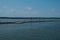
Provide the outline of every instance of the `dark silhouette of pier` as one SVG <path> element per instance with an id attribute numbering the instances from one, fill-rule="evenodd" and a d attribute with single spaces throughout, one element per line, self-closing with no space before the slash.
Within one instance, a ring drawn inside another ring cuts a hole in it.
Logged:
<path id="1" fill-rule="evenodd" d="M 42 21 L 36 20 L 38 21 L 23 21 L 19 22 L 21 21 L 13 22 L 0 22 L 0 24 L 19 24 L 30 23 L 42 22 L 60 22 L 60 20 L 56 21 L 58 20 L 48 20 Z"/>
<path id="2" fill-rule="evenodd" d="M 30 23 L 42 22 L 60 22 L 60 18 L 55 18 L 57 17 L 53 18 L 55 17 L 50 18 L 52 17 L 49 18 L 39 17 L 0 17 L 0 19 L 4 19 L 2 20 L 7 19 L 12 19 L 13 20 L 14 19 L 19 20 L 17 19 L 22 19 L 25 21 L 21 21 L 9 22 L 0 22 L 0 24 L 19 24 Z M 28 18 L 30 20 L 27 21 Z M 24 20 L 25 18 L 26 20 Z M 47 20 L 45 20 L 46 18 Z M 39 20 L 36 20 L 37 19 Z M 42 19 L 44 20 L 41 20 Z M 48 19 L 49 19 L 50 20 L 48 20 Z M 52 19 L 54 20 L 51 20 Z M 56 19 L 57 19 L 57 20 L 56 21 Z"/>

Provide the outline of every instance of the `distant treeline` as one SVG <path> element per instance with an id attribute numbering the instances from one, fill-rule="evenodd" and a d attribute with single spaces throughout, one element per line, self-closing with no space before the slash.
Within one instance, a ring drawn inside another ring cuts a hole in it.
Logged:
<path id="1" fill-rule="evenodd" d="M 0 19 L 60 19 L 60 17 L 0 17 Z"/>

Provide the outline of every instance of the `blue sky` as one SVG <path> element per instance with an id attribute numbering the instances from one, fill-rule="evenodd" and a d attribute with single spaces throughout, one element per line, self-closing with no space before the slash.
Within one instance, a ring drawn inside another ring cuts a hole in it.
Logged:
<path id="1" fill-rule="evenodd" d="M 60 0 L 0 0 L 0 17 L 60 17 Z"/>

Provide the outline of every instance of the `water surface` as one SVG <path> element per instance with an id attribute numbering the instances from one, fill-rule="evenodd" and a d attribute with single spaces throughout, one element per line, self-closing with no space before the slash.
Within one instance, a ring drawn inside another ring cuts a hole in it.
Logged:
<path id="1" fill-rule="evenodd" d="M 40 22 L 38 23 L 32 23 L 18 24 L 0 24 L 0 40 L 60 40 L 60 22 Z"/>

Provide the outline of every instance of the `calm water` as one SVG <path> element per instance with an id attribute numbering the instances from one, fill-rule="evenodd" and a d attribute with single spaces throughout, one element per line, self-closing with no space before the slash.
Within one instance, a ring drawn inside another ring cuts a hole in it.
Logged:
<path id="1" fill-rule="evenodd" d="M 39 22 L 39 23 L 25 23 L 25 24 L 0 24 L 0 40 L 60 40 L 60 22 Z M 7 20 L 3 20 L 3 21 L 7 21 Z M 2 20 L 1 20 L 2 21 Z M 16 20 L 15 20 L 16 21 Z"/>

